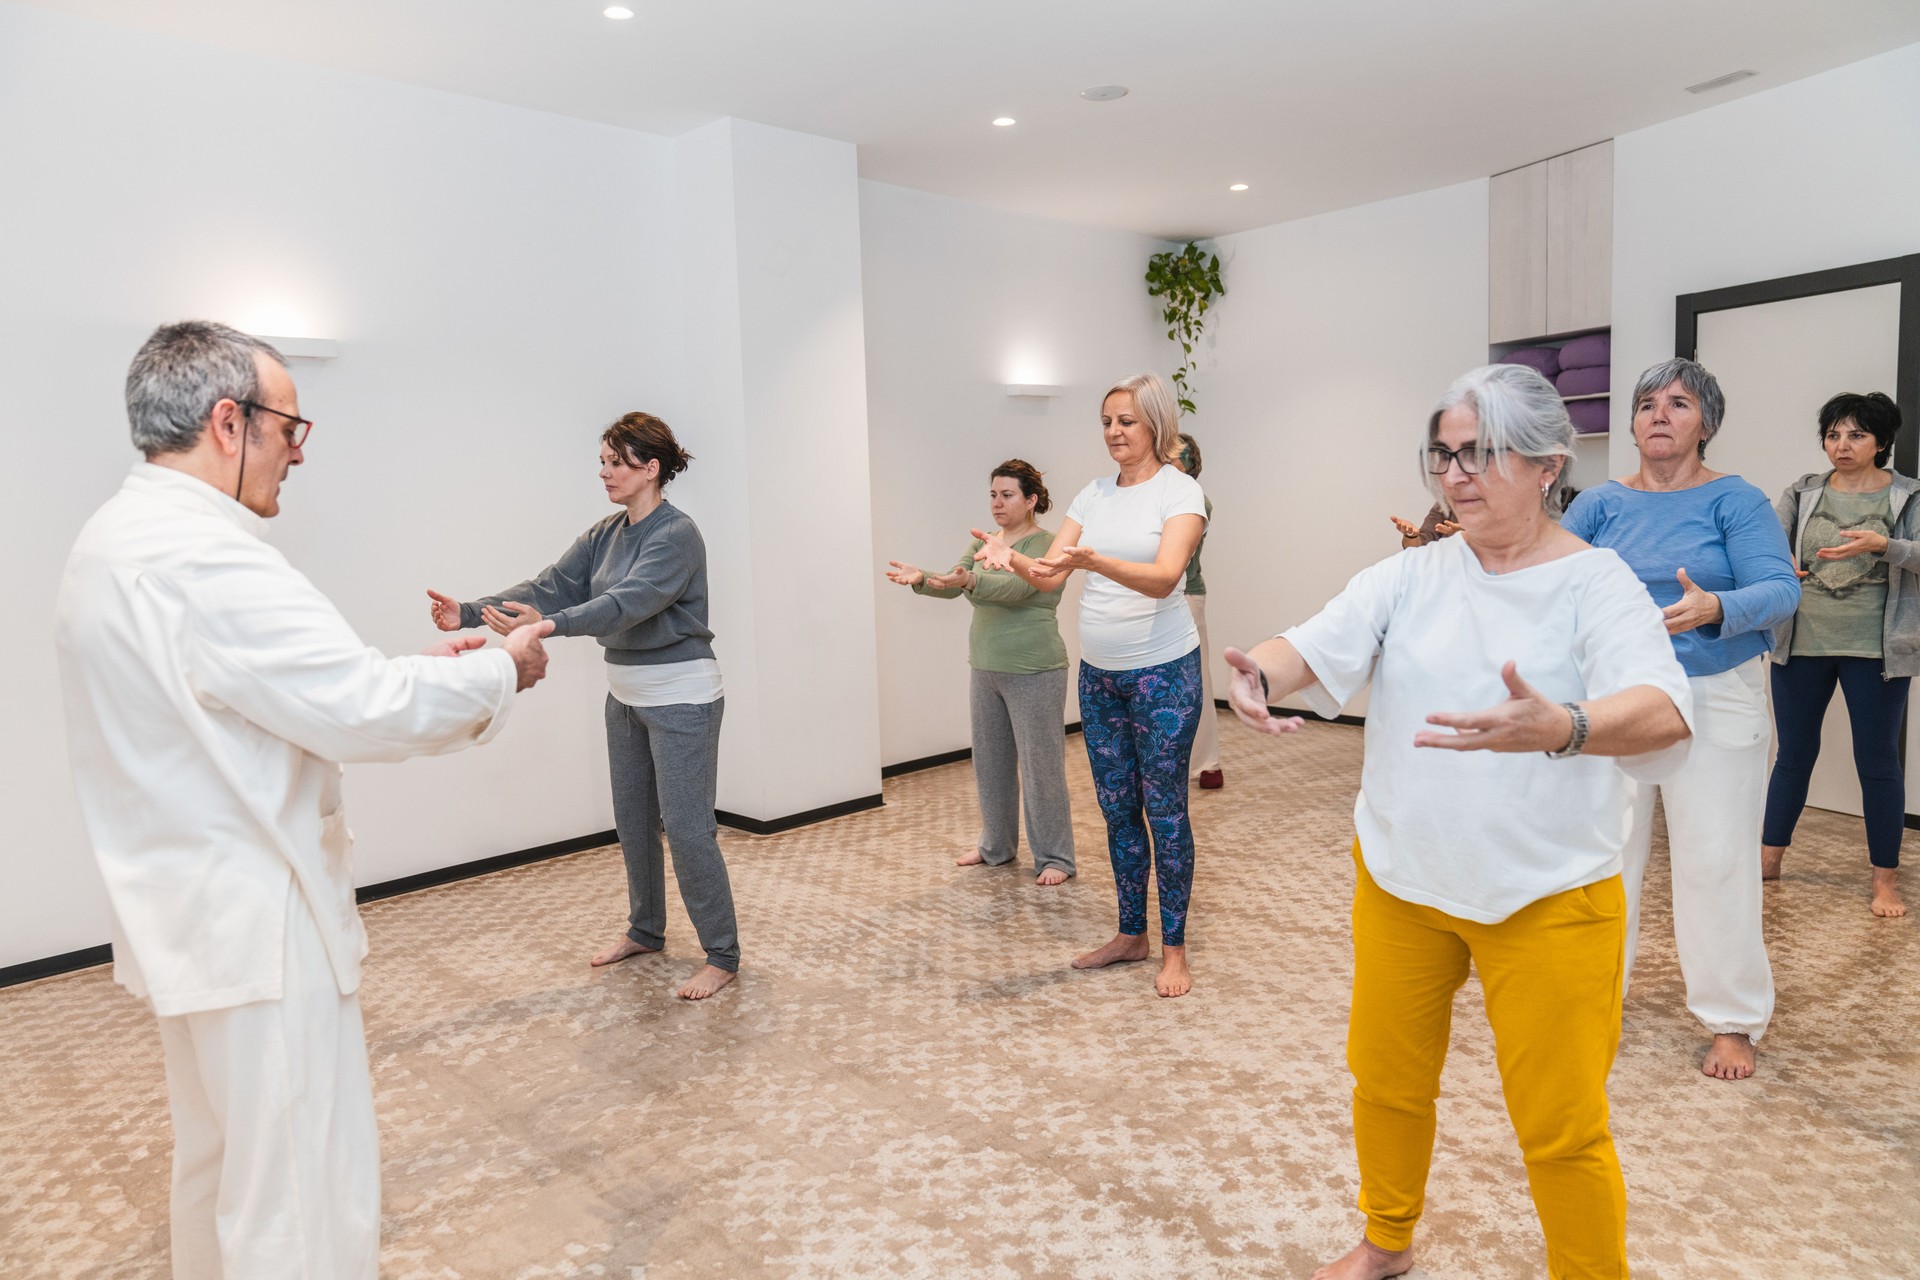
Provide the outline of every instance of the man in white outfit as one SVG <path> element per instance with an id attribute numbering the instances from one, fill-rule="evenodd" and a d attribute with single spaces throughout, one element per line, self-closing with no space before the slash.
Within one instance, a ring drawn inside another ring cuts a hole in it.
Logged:
<path id="1" fill-rule="evenodd" d="M 126 386 L 133 441 L 146 457 L 83 529 L 68 560 L 57 606 L 57 636 L 76 787 L 111 903 L 116 979 L 150 1003 L 159 1020 L 174 1129 L 171 1260 L 178 1280 L 375 1280 L 378 1265 L 380 1172 L 371 1082 L 357 993 L 366 941 L 355 900 L 338 762 L 402 759 L 488 741 L 501 729 L 511 698 L 545 674 L 538 627 L 515 632 L 501 648 L 475 653 L 479 638 L 443 644 L 419 656 L 389 658 L 363 644 L 333 605 L 262 538 L 309 428 L 281 357 L 268 345 L 219 324 L 188 321 L 159 328 L 135 357 Z"/>

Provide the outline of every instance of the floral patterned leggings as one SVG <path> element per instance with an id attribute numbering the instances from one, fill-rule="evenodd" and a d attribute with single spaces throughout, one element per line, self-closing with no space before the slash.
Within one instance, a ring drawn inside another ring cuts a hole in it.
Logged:
<path id="1" fill-rule="evenodd" d="M 1193 872 L 1194 844 L 1188 809 L 1188 766 L 1202 708 L 1202 670 L 1198 649 L 1181 658 L 1148 668 L 1112 672 L 1081 663 L 1078 689 L 1084 736 L 1098 801 L 1105 820 L 1118 897 L 1120 933 L 1134 936 L 1146 934 L 1146 891 L 1150 865 L 1156 870 L 1164 946 L 1182 946 Z"/>

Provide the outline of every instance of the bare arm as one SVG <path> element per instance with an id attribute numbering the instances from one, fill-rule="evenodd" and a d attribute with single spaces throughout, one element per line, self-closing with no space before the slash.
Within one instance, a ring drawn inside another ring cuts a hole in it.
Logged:
<path id="1" fill-rule="evenodd" d="M 1432 714 L 1427 722 L 1453 732 L 1423 731 L 1415 735 L 1415 746 L 1455 750 L 1489 750 L 1505 752 L 1554 752 L 1567 747 L 1573 735 L 1573 716 L 1563 705 L 1550 701 L 1519 677 L 1515 664 L 1509 661 L 1501 671 L 1511 696 L 1497 705 L 1477 712 Z M 1667 694 L 1652 685 L 1637 685 L 1608 696 L 1579 703 L 1588 716 L 1590 727 L 1584 754 L 1614 757 L 1636 756 L 1664 749 L 1690 736 L 1684 717 Z"/>
<path id="2" fill-rule="evenodd" d="M 1205 517 L 1193 514 L 1180 514 L 1170 517 L 1165 523 L 1155 561 L 1145 563 L 1119 560 L 1077 545 L 1078 527 L 1073 528 L 1074 537 L 1069 538 L 1067 530 L 1074 522 L 1068 521 L 1055 541 L 1054 551 L 1037 563 L 1043 567 L 1057 567 L 1065 571 L 1080 569 L 1098 573 L 1127 588 L 1154 599 L 1167 598 L 1184 579 L 1187 567 L 1205 531 Z"/>

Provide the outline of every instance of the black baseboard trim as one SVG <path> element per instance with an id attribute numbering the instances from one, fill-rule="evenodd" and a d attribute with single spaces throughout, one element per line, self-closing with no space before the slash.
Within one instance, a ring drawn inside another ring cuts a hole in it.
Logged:
<path id="1" fill-rule="evenodd" d="M 112 958 L 111 945 L 100 945 L 92 947 L 0 968 L 0 987 L 7 987 L 110 963 Z"/>
<path id="2" fill-rule="evenodd" d="M 972 754 L 970 747 L 955 750 L 883 766 L 881 774 L 883 780 L 948 764 L 971 760 Z M 1065 724 L 1064 731 L 1069 736 L 1083 731 L 1083 722 L 1078 721 Z"/>
<path id="3" fill-rule="evenodd" d="M 811 810 L 767 820 L 751 818 L 716 810 L 716 817 L 721 825 L 756 835 L 770 835 L 860 812 L 882 807 L 884 800 L 882 794 L 876 793 Z"/>
<path id="4" fill-rule="evenodd" d="M 1360 727 L 1365 727 L 1365 717 L 1342 714 L 1329 720 L 1309 710 L 1273 706 L 1269 706 L 1269 712 L 1275 715 L 1298 716 L 1312 721 Z M 1230 710 L 1229 704 L 1225 699 L 1215 698 L 1215 707 L 1221 710 Z"/>
<path id="5" fill-rule="evenodd" d="M 515 852 L 484 858 L 361 887 L 356 890 L 356 901 L 363 904 L 605 846 L 617 842 L 617 832 L 608 830 Z"/>

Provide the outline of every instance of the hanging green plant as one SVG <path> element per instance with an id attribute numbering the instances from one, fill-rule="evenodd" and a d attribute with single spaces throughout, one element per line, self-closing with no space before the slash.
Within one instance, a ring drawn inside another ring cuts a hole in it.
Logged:
<path id="1" fill-rule="evenodd" d="M 1193 354 L 1205 328 L 1205 315 L 1212 300 L 1224 295 L 1219 256 L 1202 250 L 1197 241 L 1189 241 L 1183 248 L 1152 255 L 1145 277 L 1150 296 L 1164 298 L 1163 321 L 1168 325 L 1167 338 L 1180 344 L 1183 358 L 1172 377 L 1181 414 L 1196 413 L 1189 377 L 1198 368 Z"/>

